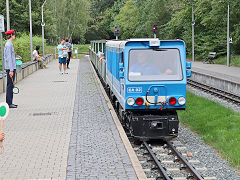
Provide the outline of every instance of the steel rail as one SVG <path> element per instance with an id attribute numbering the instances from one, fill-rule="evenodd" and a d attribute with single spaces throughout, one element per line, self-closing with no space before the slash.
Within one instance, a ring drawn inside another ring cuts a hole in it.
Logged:
<path id="1" fill-rule="evenodd" d="M 196 81 L 190 80 L 188 80 L 188 84 L 191 86 L 195 87 L 199 89 L 205 90 L 211 93 L 221 97 L 222 98 L 228 99 L 229 100 L 235 103 L 240 104 L 240 96 L 238 96 L 234 94 L 221 90 L 218 89 L 204 84 L 200 83 Z"/>
<path id="2" fill-rule="evenodd" d="M 171 142 L 167 141 L 167 144 L 170 149 L 176 154 L 180 161 L 182 161 L 191 172 L 193 176 L 199 180 L 204 180 L 204 179 L 196 170 L 182 155 L 173 145 Z"/>
<path id="3" fill-rule="evenodd" d="M 152 158 L 158 167 L 162 174 L 166 180 L 171 180 L 171 179 L 167 173 L 164 167 L 163 167 L 158 159 L 152 150 L 144 140 L 143 143 L 143 144 L 146 148 L 150 154 Z"/>

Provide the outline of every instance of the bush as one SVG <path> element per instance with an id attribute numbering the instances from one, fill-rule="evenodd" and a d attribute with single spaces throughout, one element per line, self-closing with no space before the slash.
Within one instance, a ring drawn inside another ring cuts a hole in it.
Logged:
<path id="1" fill-rule="evenodd" d="M 13 44 L 15 49 L 15 54 L 21 56 L 23 58 L 23 62 L 31 61 L 30 54 L 31 54 L 30 51 L 30 36 L 25 34 L 20 37 L 21 38 L 16 38 L 16 39 Z M 34 36 L 33 39 L 33 51 L 37 45 L 40 45 L 41 47 L 42 42 L 42 38 L 38 36 Z M 40 48 L 40 52 L 42 55 L 42 48 Z"/>
<path id="2" fill-rule="evenodd" d="M 13 45 L 15 49 L 15 55 L 18 55 L 22 57 L 23 61 L 24 62 L 31 61 L 30 44 L 30 36 L 25 34 L 24 34 L 20 37 L 16 37 L 15 42 L 14 40 Z M 41 55 L 42 53 L 42 38 L 38 36 L 34 36 L 33 39 L 33 50 L 35 49 L 36 45 L 40 45 L 41 46 L 40 51 Z M 4 46 L 7 41 L 5 39 L 4 41 Z M 1 55 L 0 57 L 1 60 Z M 0 53 L 1 54 L 1 51 Z"/>

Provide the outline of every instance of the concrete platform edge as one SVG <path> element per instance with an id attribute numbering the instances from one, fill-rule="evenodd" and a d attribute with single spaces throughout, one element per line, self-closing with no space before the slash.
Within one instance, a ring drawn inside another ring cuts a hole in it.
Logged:
<path id="1" fill-rule="evenodd" d="M 191 73 L 199 74 L 203 76 L 207 76 L 212 78 L 219 79 L 219 80 L 229 82 L 229 83 L 240 84 L 240 83 L 233 79 L 227 75 L 224 76 L 229 77 L 225 79 L 221 77 L 216 76 L 218 75 L 222 75 L 219 73 L 215 73 L 217 72 L 210 74 L 212 73 L 206 72 L 199 72 L 201 71 L 196 69 L 198 68 L 195 68 L 191 70 L 193 72 Z"/>
<path id="2" fill-rule="evenodd" d="M 212 75 L 201 73 L 196 71 L 192 71 L 192 77 L 190 79 L 213 87 L 216 88 L 220 89 L 220 90 L 232 93 L 238 96 L 240 95 L 240 84 L 233 80 L 233 81 L 228 80 L 223 78 Z"/>
<path id="3" fill-rule="evenodd" d="M 97 74 L 96 73 L 94 68 L 89 58 L 87 59 L 89 60 L 93 71 L 97 81 L 99 83 L 100 87 L 101 90 L 107 102 L 107 106 L 109 107 L 110 111 L 110 112 L 118 130 L 120 136 L 124 144 L 124 146 L 127 152 L 132 163 L 134 169 L 139 180 L 147 180 L 147 178 L 137 157 L 127 137 L 123 128 L 111 103 L 110 100 L 107 95 L 103 87 Z"/>

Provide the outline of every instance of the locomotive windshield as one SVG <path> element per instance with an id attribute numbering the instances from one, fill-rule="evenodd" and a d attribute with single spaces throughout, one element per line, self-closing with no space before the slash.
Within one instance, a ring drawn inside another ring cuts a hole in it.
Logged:
<path id="1" fill-rule="evenodd" d="M 137 50 L 132 50 L 130 51 L 129 62 L 129 80 L 132 81 L 169 81 L 167 80 L 174 81 L 179 81 L 183 79 L 182 68 L 181 63 L 180 54 L 178 49 L 139 49 Z"/>

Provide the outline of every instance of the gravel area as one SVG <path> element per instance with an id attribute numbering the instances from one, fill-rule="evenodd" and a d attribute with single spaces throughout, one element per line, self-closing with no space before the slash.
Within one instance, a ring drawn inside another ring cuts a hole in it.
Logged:
<path id="1" fill-rule="evenodd" d="M 227 161 L 222 159 L 215 150 L 206 144 L 204 142 L 202 139 L 187 128 L 180 125 L 179 131 L 179 135 L 176 139 L 183 143 L 187 148 L 189 152 L 191 152 L 195 158 L 201 161 L 208 169 L 209 176 L 214 176 L 219 180 L 240 180 L 240 176 L 238 174 L 237 169 L 233 168 Z M 188 87 L 188 91 L 189 90 L 195 94 L 206 98 L 218 102 L 224 106 L 232 109 L 236 112 L 240 113 L 240 107 L 228 102 L 208 94 L 200 91 L 191 87 Z"/>

